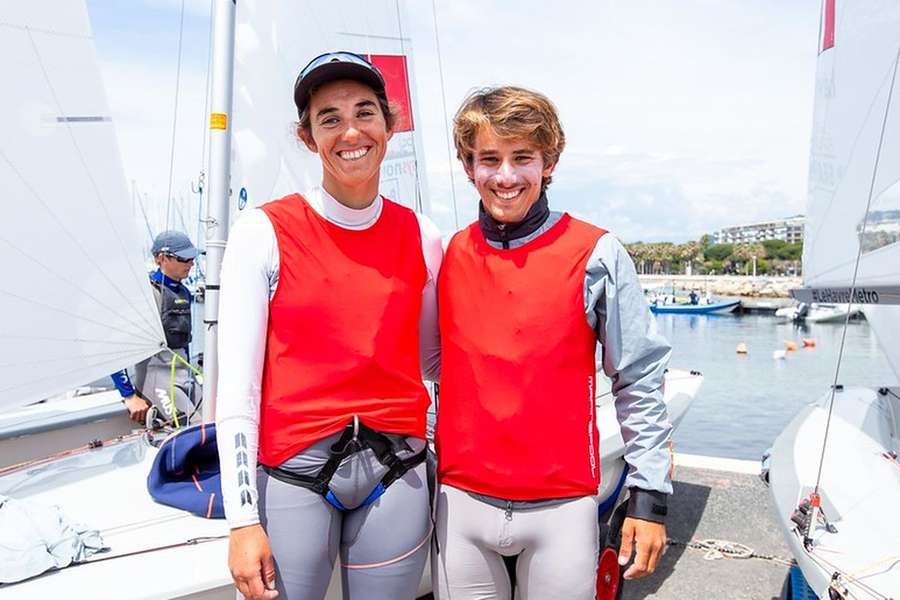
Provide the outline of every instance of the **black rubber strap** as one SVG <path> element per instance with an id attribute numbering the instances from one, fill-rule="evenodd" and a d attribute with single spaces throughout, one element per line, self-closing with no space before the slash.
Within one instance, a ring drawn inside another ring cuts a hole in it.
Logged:
<path id="1" fill-rule="evenodd" d="M 667 501 L 668 495 L 662 492 L 637 488 L 631 488 L 628 503 L 627 516 L 657 523 L 664 523 L 667 513 Z"/>

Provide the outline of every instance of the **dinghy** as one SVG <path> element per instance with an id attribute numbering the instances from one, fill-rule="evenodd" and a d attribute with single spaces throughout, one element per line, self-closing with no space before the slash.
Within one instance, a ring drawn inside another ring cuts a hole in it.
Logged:
<path id="1" fill-rule="evenodd" d="M 724 314 L 732 312 L 740 306 L 740 300 L 725 301 L 693 304 L 689 302 L 667 304 L 656 302 L 650 304 L 650 310 L 655 314 L 692 314 L 696 315 L 711 314 Z"/>
<path id="2" fill-rule="evenodd" d="M 793 292 L 798 301 L 861 305 L 896 376 L 900 376 L 900 229 L 900 80 L 897 76 L 900 53 L 900 3 L 873 3 L 862 0 L 824 0 L 816 82 L 815 110 L 803 259 L 804 287 Z M 900 598 L 900 432 L 900 392 L 895 381 L 873 381 L 871 387 L 846 387 L 841 384 L 843 343 L 832 379 L 822 382 L 823 395 L 801 411 L 781 434 L 763 460 L 763 475 L 770 485 L 776 519 L 808 585 L 821 598 L 873 599 Z M 843 312 L 844 334 L 850 313 Z M 796 597 L 805 592 L 801 581 Z"/>

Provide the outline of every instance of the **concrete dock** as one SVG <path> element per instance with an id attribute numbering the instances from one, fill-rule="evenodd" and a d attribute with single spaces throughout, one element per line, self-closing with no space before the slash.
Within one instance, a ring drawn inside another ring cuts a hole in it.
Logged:
<path id="1" fill-rule="evenodd" d="M 788 548 L 776 526 L 767 489 L 758 476 L 759 462 L 676 454 L 676 469 L 674 475 L 674 495 L 670 498 L 667 531 L 671 543 L 653 575 L 624 583 L 622 600 L 779 600 L 789 566 L 778 561 L 758 558 L 706 560 L 704 551 L 687 547 L 685 543 L 712 539 L 740 543 L 752 549 L 754 553 L 791 561 Z M 421 600 L 434 600 L 430 594 Z"/>
<path id="2" fill-rule="evenodd" d="M 625 582 L 622 600 L 652 599 L 669 600 L 692 598 L 740 600 L 774 600 L 779 598 L 789 567 L 779 562 L 754 558 L 706 560 L 704 551 L 686 547 L 678 543 L 696 540 L 714 539 L 740 543 L 753 549 L 756 554 L 769 555 L 791 560 L 787 546 L 776 526 L 767 489 L 757 476 L 759 466 L 758 462 L 677 455 L 673 495 L 670 500 L 667 536 L 677 544 L 670 545 L 655 573 L 643 579 Z"/>

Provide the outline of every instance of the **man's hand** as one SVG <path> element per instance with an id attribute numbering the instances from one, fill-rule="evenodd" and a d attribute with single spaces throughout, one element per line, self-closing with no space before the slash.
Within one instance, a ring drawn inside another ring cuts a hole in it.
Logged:
<path id="1" fill-rule="evenodd" d="M 618 562 L 622 567 L 629 563 L 636 546 L 636 555 L 633 563 L 626 571 L 623 576 L 626 580 L 639 578 L 653 573 L 666 545 L 666 529 L 664 524 L 630 517 L 626 517 L 623 522 Z"/>
<path id="2" fill-rule="evenodd" d="M 142 398 L 136 394 L 134 394 L 122 400 L 123 401 L 131 419 L 142 424 L 145 422 L 146 415 L 150 405 Z"/>
<path id="3" fill-rule="evenodd" d="M 275 565 L 266 534 L 261 525 L 257 524 L 231 530 L 229 542 L 229 568 L 238 591 L 248 600 L 271 600 L 278 597 L 278 593 L 275 589 Z"/>

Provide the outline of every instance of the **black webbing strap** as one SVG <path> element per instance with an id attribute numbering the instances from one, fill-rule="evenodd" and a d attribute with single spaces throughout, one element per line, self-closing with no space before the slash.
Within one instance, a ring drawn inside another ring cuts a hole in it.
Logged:
<path id="1" fill-rule="evenodd" d="M 343 434 L 330 448 L 331 456 L 316 476 L 299 475 L 281 468 L 262 465 L 263 470 L 272 477 L 286 483 L 306 488 L 324 496 L 328 493 L 330 482 L 343 460 L 347 457 L 366 448 L 371 449 L 380 463 L 389 468 L 381 482 L 385 489 L 409 470 L 422 463 L 426 457 L 425 450 L 405 459 L 399 459 L 394 452 L 391 442 L 385 435 L 359 423 L 356 432 L 352 422 L 344 430 Z"/>

